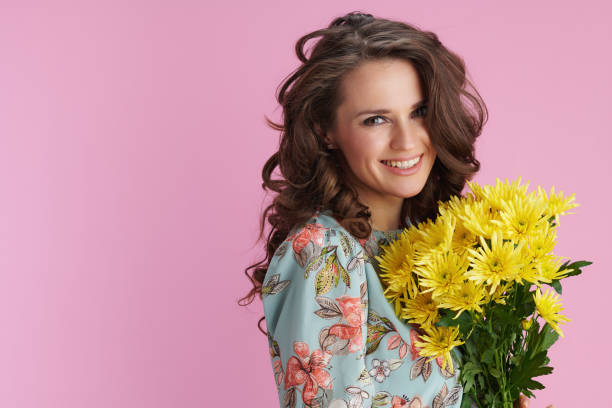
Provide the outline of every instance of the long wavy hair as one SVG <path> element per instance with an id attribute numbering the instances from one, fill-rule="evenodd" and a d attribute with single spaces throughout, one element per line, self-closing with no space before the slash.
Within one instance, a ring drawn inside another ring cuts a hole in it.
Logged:
<path id="1" fill-rule="evenodd" d="M 329 150 L 323 136 L 326 130 L 334 128 L 337 108 L 342 103 L 341 80 L 364 61 L 393 58 L 409 61 L 417 71 L 427 105 L 426 124 L 431 142 L 437 154 L 434 164 L 425 185 L 419 194 L 404 200 L 401 215 L 401 228 L 407 227 L 404 222 L 407 217 L 413 225 L 428 218 L 436 219 L 438 201 L 448 199 L 453 195 L 460 195 L 466 183 L 481 167 L 474 155 L 474 144 L 487 120 L 488 113 L 484 102 L 467 76 L 463 59 L 442 44 L 436 34 L 402 22 L 374 17 L 370 14 L 351 12 L 332 21 L 328 27 L 304 35 L 296 42 L 295 51 L 302 64 L 285 79 L 277 95 L 277 101 L 283 109 L 282 123 L 276 123 L 265 117 L 268 126 L 281 133 L 279 148 L 266 162 L 262 171 L 263 189 L 277 193 L 272 202 L 261 214 L 258 242 L 262 239 L 267 221 L 271 228 L 266 238 L 265 257 L 244 271 L 254 287 L 238 301 L 240 305 L 249 305 L 257 294 L 261 298 L 262 285 L 273 254 L 294 226 L 305 223 L 318 209 L 327 209 L 354 237 L 365 238 L 371 234 L 370 212 L 367 206 L 361 203 L 355 189 L 347 183 L 348 165 L 340 149 Z M 307 57 L 304 50 L 307 40 L 320 37 Z M 278 167 L 282 178 L 273 179 L 271 174 Z"/>

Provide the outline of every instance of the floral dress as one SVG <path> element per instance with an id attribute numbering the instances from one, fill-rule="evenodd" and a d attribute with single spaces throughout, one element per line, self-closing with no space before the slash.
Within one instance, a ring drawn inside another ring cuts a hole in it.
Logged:
<path id="1" fill-rule="evenodd" d="M 439 408 L 460 407 L 462 398 L 462 388 L 458 381 L 458 370 L 453 374 L 440 368 L 441 361 L 419 356 L 414 342 L 418 337 L 417 332 L 397 318 L 391 305 L 384 296 L 374 256 L 380 254 L 380 246 L 395 238 L 400 231 L 373 231 L 368 239 L 356 239 L 327 211 L 317 211 L 305 224 L 294 227 L 272 258 L 263 284 L 262 293 L 272 367 L 281 407 L 318 407 L 341 408 L 382 407 Z"/>

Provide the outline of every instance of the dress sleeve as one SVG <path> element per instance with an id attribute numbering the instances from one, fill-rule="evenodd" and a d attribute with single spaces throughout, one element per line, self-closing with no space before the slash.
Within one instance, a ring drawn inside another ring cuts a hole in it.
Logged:
<path id="1" fill-rule="evenodd" d="M 273 368 L 281 407 L 341 406 L 362 407 L 365 400 L 372 398 L 373 387 L 365 366 L 365 341 L 367 333 L 366 320 L 368 304 L 366 280 L 361 256 L 353 253 L 359 251 L 357 241 L 340 228 L 326 228 L 322 225 L 313 223 L 295 231 L 286 238 L 271 260 L 262 289 L 263 303 Z"/>

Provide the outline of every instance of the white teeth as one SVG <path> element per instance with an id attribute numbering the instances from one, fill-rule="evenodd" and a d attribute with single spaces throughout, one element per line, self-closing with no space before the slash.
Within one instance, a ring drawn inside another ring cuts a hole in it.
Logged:
<path id="1" fill-rule="evenodd" d="M 421 156 L 409 161 L 390 161 L 384 160 L 383 163 L 389 166 L 394 167 L 405 169 L 412 167 L 419 162 Z"/>

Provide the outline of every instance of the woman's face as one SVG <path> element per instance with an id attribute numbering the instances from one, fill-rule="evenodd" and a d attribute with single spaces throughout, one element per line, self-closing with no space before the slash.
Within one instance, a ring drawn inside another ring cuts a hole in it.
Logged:
<path id="1" fill-rule="evenodd" d="M 386 59 L 365 62 L 346 75 L 342 83 L 343 103 L 338 107 L 336 127 L 327 132 L 327 140 L 337 146 L 343 153 L 351 170 L 350 181 L 358 191 L 360 201 L 369 206 L 381 206 L 400 203 L 406 198 L 417 195 L 425 185 L 437 155 L 431 144 L 424 118 L 427 109 L 420 106 L 423 97 L 417 72 L 410 62 L 398 59 Z M 401 168 L 393 167 L 391 161 L 397 162 Z M 420 158 L 416 164 L 410 161 L 416 158 Z"/>

